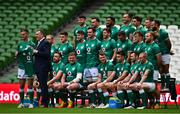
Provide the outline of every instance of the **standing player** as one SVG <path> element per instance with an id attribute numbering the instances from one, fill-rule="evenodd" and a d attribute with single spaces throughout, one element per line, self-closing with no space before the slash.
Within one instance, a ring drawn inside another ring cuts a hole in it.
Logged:
<path id="1" fill-rule="evenodd" d="M 110 34 L 111 36 L 111 32 L 110 29 L 106 28 L 104 29 L 103 30 L 103 39 L 101 43 L 101 49 L 105 54 L 108 60 L 114 61 L 116 56 L 116 43 L 114 39 L 111 39 Z"/>
<path id="2" fill-rule="evenodd" d="M 133 14 L 129 13 L 125 13 L 123 16 L 123 20 L 122 18 L 123 22 L 123 24 L 120 28 L 120 31 L 124 31 L 125 32 L 127 37 L 131 40 L 132 40 L 132 37 L 135 30 L 135 28 L 131 23 L 131 19 L 132 21 Z"/>
<path id="3" fill-rule="evenodd" d="M 151 29 L 153 18 L 151 17 L 147 17 L 145 20 L 144 25 L 145 27 L 143 28 L 145 28 L 147 32 L 152 31 L 152 27 Z"/>
<path id="4" fill-rule="evenodd" d="M 118 38 L 118 30 L 119 30 L 115 25 L 115 18 L 113 17 L 107 17 L 106 20 L 106 28 L 110 29 L 111 31 L 111 38 L 115 40 L 115 42 Z"/>
<path id="5" fill-rule="evenodd" d="M 154 33 L 152 32 L 148 32 L 145 37 L 146 37 L 145 40 L 146 44 L 145 51 L 146 52 L 148 61 L 149 61 L 153 64 L 154 70 L 153 77 L 154 81 L 158 82 L 157 81 L 159 76 L 159 72 L 161 75 L 162 71 L 162 61 L 160 49 L 158 45 L 158 43 L 157 45 L 154 41 Z M 156 100 L 157 104 L 156 102 L 157 108 L 158 108 L 160 104 L 160 100 L 159 102 L 160 96 L 159 91 L 156 91 Z"/>
<path id="6" fill-rule="evenodd" d="M 82 66 L 83 69 L 86 68 L 86 56 L 87 52 L 86 47 L 86 43 L 84 35 L 84 32 L 82 31 L 78 31 L 77 34 L 77 40 L 79 43 L 77 45 L 75 51 L 76 49 L 77 58 L 77 62 L 79 62 Z"/>
<path id="7" fill-rule="evenodd" d="M 117 51 L 123 51 L 125 53 L 125 57 L 127 57 L 128 53 L 128 51 L 130 51 L 132 43 L 130 39 L 127 39 L 126 35 L 124 31 L 119 31 L 118 35 L 118 39 L 116 43 L 116 47 Z"/>
<path id="8" fill-rule="evenodd" d="M 78 42 L 77 39 L 77 32 L 81 30 L 82 31 L 86 34 L 84 35 L 86 39 L 87 35 L 87 31 L 89 26 L 86 24 L 86 17 L 84 16 L 80 16 L 77 18 L 77 23 L 79 24 L 75 27 L 74 32 L 73 45 L 75 48 Z"/>
<path id="9" fill-rule="evenodd" d="M 144 37 L 147 31 L 146 30 L 141 24 L 142 20 L 142 18 L 138 16 L 134 16 L 132 22 L 132 23 L 136 28 L 135 32 L 139 31 L 140 32 L 143 34 L 143 38 Z"/>
<path id="10" fill-rule="evenodd" d="M 55 52 L 57 51 L 56 47 L 54 43 L 55 43 L 54 38 L 52 35 L 46 35 L 46 39 L 51 45 L 51 59 L 53 62 L 53 57 Z"/>
<path id="11" fill-rule="evenodd" d="M 163 74 L 161 76 L 162 82 L 165 82 L 166 84 L 166 88 L 169 88 L 169 82 L 170 78 L 169 69 L 170 60 L 171 46 L 171 42 L 168 34 L 164 29 L 160 29 L 160 21 L 156 20 L 155 19 L 152 23 L 152 29 L 156 34 L 156 41 L 160 48 L 160 51 L 162 55 L 162 70 L 163 68 L 162 72 Z M 162 85 L 163 87 L 164 89 L 164 84 Z"/>
<path id="12" fill-rule="evenodd" d="M 33 52 L 33 48 L 35 48 L 35 44 L 31 41 L 29 39 L 28 34 L 28 30 L 26 29 L 22 29 L 20 32 L 20 34 L 22 38 L 21 42 L 19 42 L 15 56 L 17 57 L 18 65 L 18 75 L 20 86 L 20 103 L 18 107 L 19 108 L 23 108 L 24 106 L 24 90 L 26 79 L 28 80 L 28 88 L 27 92 L 29 96 L 30 100 L 30 106 L 29 104 L 28 108 L 33 108 L 33 100 L 34 96 L 33 83 L 34 73 L 35 75 L 34 68 Z"/>
<path id="13" fill-rule="evenodd" d="M 91 25 L 96 31 L 95 35 L 96 33 L 96 38 L 101 41 L 102 41 L 102 28 L 100 28 L 100 19 L 96 17 L 93 17 L 91 20 Z"/>
<path id="14" fill-rule="evenodd" d="M 66 32 L 61 32 L 60 35 L 60 40 L 61 44 L 60 42 L 59 46 L 57 46 L 57 51 L 61 53 L 62 57 L 62 62 L 65 64 L 69 63 L 68 62 L 68 54 L 73 51 L 73 47 L 68 41 L 68 33 Z"/>

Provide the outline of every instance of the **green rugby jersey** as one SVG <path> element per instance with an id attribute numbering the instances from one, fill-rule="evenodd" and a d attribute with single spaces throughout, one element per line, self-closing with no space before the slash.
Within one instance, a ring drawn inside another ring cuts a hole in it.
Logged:
<path id="1" fill-rule="evenodd" d="M 99 63 L 98 54 L 100 49 L 101 43 L 97 38 L 92 39 L 88 40 L 87 39 L 86 44 L 87 55 L 86 60 L 86 67 L 88 68 L 97 67 L 97 66 Z"/>
<path id="2" fill-rule="evenodd" d="M 110 39 L 104 40 L 101 42 L 101 49 L 104 53 L 105 51 L 105 54 L 108 60 L 110 60 L 112 57 L 114 53 L 114 49 L 116 49 L 116 41 L 114 39 L 108 38 Z"/>
<path id="3" fill-rule="evenodd" d="M 70 52 L 74 52 L 72 51 L 74 50 L 72 45 L 69 43 L 68 42 L 64 43 L 58 44 L 57 48 L 58 46 L 57 51 L 60 52 L 62 56 L 62 60 L 61 61 L 65 64 L 69 63 L 68 62 L 68 55 Z"/>
<path id="4" fill-rule="evenodd" d="M 154 68 L 154 70 L 158 70 L 157 60 L 156 56 L 159 54 L 161 54 L 159 46 L 154 42 L 150 44 L 147 44 L 146 42 L 145 54 L 146 52 L 147 56 L 148 61 L 149 61 L 153 64 Z"/>
<path id="5" fill-rule="evenodd" d="M 138 70 L 141 77 L 142 78 L 145 72 L 145 71 L 149 71 L 149 73 L 147 79 L 146 78 L 145 82 L 154 82 L 153 76 L 154 68 L 151 62 L 147 61 L 145 62 L 147 63 L 141 64 L 143 63 L 139 64 Z"/>
<path id="6" fill-rule="evenodd" d="M 69 82 L 76 78 L 78 72 L 79 73 L 83 73 L 83 69 L 80 63 L 76 62 L 73 64 L 68 63 L 65 67 L 63 72 L 66 77 L 66 81 Z"/>
<path id="7" fill-rule="evenodd" d="M 99 73 L 102 77 L 102 81 L 106 80 L 108 77 L 108 72 L 113 71 L 114 71 L 114 66 L 112 62 L 108 61 L 107 62 L 103 64 L 104 63 L 100 63 L 98 66 L 98 71 Z"/>
<path id="8" fill-rule="evenodd" d="M 76 50 L 77 58 L 77 62 L 79 62 L 82 66 L 83 70 L 86 66 L 86 56 L 87 52 L 86 47 L 86 42 L 84 39 L 83 43 L 78 43 L 75 50 Z"/>

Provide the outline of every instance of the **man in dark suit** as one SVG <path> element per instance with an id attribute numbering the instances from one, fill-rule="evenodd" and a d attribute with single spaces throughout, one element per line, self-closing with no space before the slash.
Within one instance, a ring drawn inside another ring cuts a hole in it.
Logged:
<path id="1" fill-rule="evenodd" d="M 37 31 L 35 35 L 38 42 L 36 49 L 34 50 L 35 60 L 35 69 L 38 80 L 40 84 L 41 93 L 42 97 L 42 101 L 41 102 L 43 107 L 48 107 L 49 100 L 48 93 L 47 78 L 48 80 L 48 72 L 50 71 L 51 67 L 50 54 L 51 44 L 45 39 L 43 31 L 39 30 L 40 31 Z"/>

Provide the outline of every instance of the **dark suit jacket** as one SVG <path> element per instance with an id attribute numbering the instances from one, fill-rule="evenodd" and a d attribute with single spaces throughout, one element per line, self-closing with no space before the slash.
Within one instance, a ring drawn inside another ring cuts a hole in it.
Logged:
<path id="1" fill-rule="evenodd" d="M 36 73 L 43 72 L 44 70 L 48 70 L 49 71 L 51 66 L 50 53 L 51 48 L 51 44 L 47 41 L 44 39 L 43 39 L 37 47 L 36 49 L 38 50 L 38 53 L 35 54 L 35 69 Z"/>

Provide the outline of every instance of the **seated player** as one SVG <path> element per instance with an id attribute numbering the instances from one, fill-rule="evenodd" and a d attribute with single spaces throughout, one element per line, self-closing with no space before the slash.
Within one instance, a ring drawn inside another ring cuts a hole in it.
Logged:
<path id="1" fill-rule="evenodd" d="M 136 82 L 129 85 L 129 88 L 133 89 L 131 90 L 139 91 L 142 102 L 142 106 L 137 108 L 138 109 L 142 109 L 147 108 L 148 105 L 147 92 L 151 92 L 155 91 L 155 83 L 153 77 L 153 69 L 154 71 L 153 67 L 152 63 L 151 63 L 147 60 L 147 56 L 146 53 L 142 53 L 139 55 L 139 59 L 140 63 L 138 69 L 138 74 L 139 74 L 141 78 L 139 82 Z"/>
<path id="2" fill-rule="evenodd" d="M 60 108 L 64 106 L 61 106 L 62 105 L 64 105 L 62 102 L 62 104 L 59 106 L 58 106 L 59 102 L 60 92 L 58 91 L 61 87 L 62 89 L 62 83 L 60 81 L 63 74 L 63 72 L 64 64 L 61 60 L 62 55 L 58 52 L 55 52 L 53 57 L 52 68 L 52 72 L 53 78 L 48 81 L 47 84 L 49 88 L 49 90 L 48 88 L 50 94 L 49 95 L 49 96 L 51 99 L 52 104 L 54 101 L 53 102 L 54 98 L 54 90 L 55 90 L 56 106 L 57 107 L 60 107 Z"/>
<path id="3" fill-rule="evenodd" d="M 82 84 L 82 74 L 83 70 L 80 63 L 78 63 L 76 59 L 76 54 L 74 52 L 70 52 L 72 53 L 69 53 L 68 60 L 69 63 L 65 66 L 63 73 L 62 82 L 61 80 L 63 88 L 67 89 L 69 93 L 70 98 L 70 102 L 69 100 L 68 104 L 67 108 L 73 108 L 74 106 L 74 99 L 76 90 L 83 87 Z"/>

